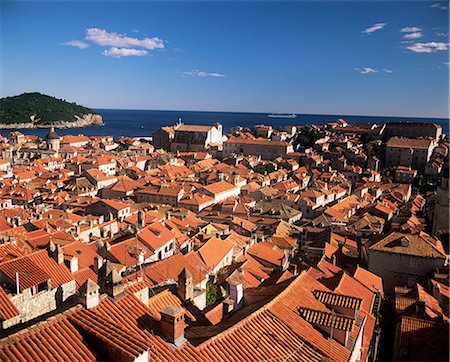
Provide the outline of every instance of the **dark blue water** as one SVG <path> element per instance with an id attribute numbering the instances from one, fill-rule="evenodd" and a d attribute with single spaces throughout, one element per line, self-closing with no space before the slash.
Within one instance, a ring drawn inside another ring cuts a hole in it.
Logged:
<path id="1" fill-rule="evenodd" d="M 222 124 L 226 133 L 232 127 L 238 125 L 249 127 L 259 124 L 271 125 L 276 128 L 286 125 L 299 125 L 312 124 L 321 125 L 335 121 L 339 118 L 343 118 L 349 123 L 374 123 L 381 124 L 388 121 L 434 122 L 440 124 L 445 132 L 449 133 L 449 119 L 426 118 L 384 117 L 364 116 L 299 114 L 295 119 L 279 118 L 270 118 L 267 113 L 210 112 L 188 111 L 131 110 L 96 109 L 94 110 L 102 115 L 105 126 L 95 126 L 80 128 L 62 129 L 56 130 L 59 135 L 71 134 L 75 135 L 82 134 L 89 136 L 96 135 L 110 135 L 116 138 L 121 136 L 142 137 L 149 137 L 157 129 L 162 126 L 175 124 L 180 117 L 185 124 L 209 125 L 218 122 Z M 23 133 L 44 137 L 49 130 L 43 129 L 23 129 Z M 0 130 L 1 135 L 8 135 L 11 130 Z"/>

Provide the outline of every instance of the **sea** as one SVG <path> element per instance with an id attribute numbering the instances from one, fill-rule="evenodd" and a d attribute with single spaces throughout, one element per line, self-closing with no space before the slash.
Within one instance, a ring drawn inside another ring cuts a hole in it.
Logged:
<path id="1" fill-rule="evenodd" d="M 372 123 L 381 124 L 388 121 L 399 122 L 433 122 L 442 125 L 444 133 L 449 133 L 449 119 L 437 118 L 391 117 L 370 116 L 334 115 L 297 114 L 297 118 L 271 118 L 268 113 L 218 112 L 196 111 L 136 110 L 114 109 L 94 109 L 94 111 L 102 115 L 104 126 L 93 126 L 78 128 L 58 129 L 57 133 L 62 136 L 67 134 L 76 135 L 82 134 L 88 136 L 111 136 L 115 139 L 124 136 L 143 138 L 151 137 L 153 132 L 162 126 L 174 125 L 180 120 L 186 124 L 209 125 L 217 122 L 222 124 L 224 132 L 229 132 L 232 127 L 239 125 L 245 127 L 252 127 L 259 124 L 272 125 L 275 129 L 287 125 L 322 125 L 343 118 L 349 123 Z M 25 129 L 19 130 L 24 134 L 37 136 L 44 138 L 49 129 L 38 128 L 40 129 Z M 0 129 L 0 134 L 7 137 L 12 130 L 7 129 Z"/>

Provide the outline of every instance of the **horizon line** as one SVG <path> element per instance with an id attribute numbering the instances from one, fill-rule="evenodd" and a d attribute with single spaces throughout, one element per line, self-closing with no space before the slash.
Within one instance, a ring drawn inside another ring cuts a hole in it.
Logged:
<path id="1" fill-rule="evenodd" d="M 279 113 L 284 114 L 290 114 L 294 113 L 298 116 L 324 116 L 355 117 L 363 117 L 386 118 L 390 117 L 397 118 L 404 118 L 427 119 L 450 120 L 450 116 L 446 117 L 420 116 L 410 116 L 388 115 L 383 115 L 357 114 L 329 113 L 312 113 L 290 112 L 266 112 L 244 111 L 229 111 L 217 110 L 213 111 L 207 110 L 165 109 L 152 109 L 130 108 L 112 108 L 94 107 L 90 107 L 91 109 L 96 110 L 112 110 L 145 111 L 149 111 L 172 112 L 192 112 L 215 113 L 234 113 L 257 114 L 264 114 L 266 115 Z"/>

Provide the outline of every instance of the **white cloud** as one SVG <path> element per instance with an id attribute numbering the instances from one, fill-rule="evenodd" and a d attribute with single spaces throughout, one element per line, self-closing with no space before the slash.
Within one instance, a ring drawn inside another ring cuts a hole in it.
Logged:
<path id="1" fill-rule="evenodd" d="M 407 49 L 411 50 L 412 52 L 419 53 L 430 53 L 438 51 L 444 51 L 448 50 L 448 43 L 438 42 L 429 42 L 425 43 L 415 43 L 412 45 L 407 47 Z"/>
<path id="2" fill-rule="evenodd" d="M 450 62 L 444 62 L 444 65 L 448 65 L 446 66 L 450 67 Z"/>
<path id="3" fill-rule="evenodd" d="M 405 39 L 417 39 L 423 37 L 423 33 L 421 32 L 414 32 L 406 34 L 404 36 Z"/>
<path id="4" fill-rule="evenodd" d="M 438 32 L 434 35 L 442 37 L 447 37 L 448 35 L 448 33 L 442 32 Z"/>
<path id="5" fill-rule="evenodd" d="M 365 67 L 361 69 L 360 68 L 356 68 L 354 69 L 362 74 L 378 73 L 379 71 L 373 68 L 369 67 Z"/>
<path id="6" fill-rule="evenodd" d="M 429 6 L 432 8 L 436 8 L 442 10 L 448 10 L 448 5 L 447 5 L 440 3 L 436 3 Z"/>
<path id="7" fill-rule="evenodd" d="M 96 44 L 103 46 L 120 47 L 124 48 L 131 47 L 139 47 L 151 50 L 164 48 L 164 41 L 158 37 L 140 39 L 124 36 L 114 32 L 109 32 L 103 29 L 94 28 L 90 28 L 86 30 L 86 40 L 89 40 Z"/>
<path id="8" fill-rule="evenodd" d="M 72 41 L 68 41 L 61 44 L 67 46 L 69 46 L 77 47 L 77 48 L 81 49 L 85 49 L 89 47 L 90 45 L 82 41 L 76 40 L 70 40 Z"/>
<path id="9" fill-rule="evenodd" d="M 361 74 L 370 74 L 383 72 L 391 74 L 393 71 L 386 68 L 384 68 L 380 70 L 373 68 L 369 67 L 366 67 L 362 68 L 355 68 L 355 70 L 359 72 Z"/>
<path id="10" fill-rule="evenodd" d="M 362 31 L 360 32 L 366 34 L 370 34 L 376 31 L 383 29 L 387 24 L 385 23 L 377 23 Z"/>
<path id="11" fill-rule="evenodd" d="M 400 30 L 400 32 L 404 32 L 409 33 L 418 32 L 422 31 L 422 29 L 418 27 L 412 26 L 414 27 L 405 27 Z"/>
<path id="12" fill-rule="evenodd" d="M 203 78 L 210 77 L 225 77 L 225 75 L 220 73 L 213 73 L 197 70 L 189 70 L 191 71 L 186 71 L 181 73 L 181 76 L 184 77 L 186 76 Z"/>
<path id="13" fill-rule="evenodd" d="M 121 48 L 113 47 L 111 48 L 103 51 L 102 54 L 109 57 L 118 58 L 132 56 L 144 56 L 148 54 L 149 53 L 145 50 L 141 50 L 132 48 Z"/>

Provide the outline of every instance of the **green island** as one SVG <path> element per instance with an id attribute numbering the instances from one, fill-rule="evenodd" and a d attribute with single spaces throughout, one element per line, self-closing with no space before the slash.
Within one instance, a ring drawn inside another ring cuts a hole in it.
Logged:
<path id="1" fill-rule="evenodd" d="M 95 113 L 92 109 L 54 97 L 36 92 L 31 93 L 26 93 L 16 96 L 7 97 L 0 99 L 0 127 L 14 128 L 16 125 L 21 127 L 32 128 L 43 127 L 51 125 L 58 127 L 63 127 L 97 125 L 102 125 L 101 116 Z"/>

